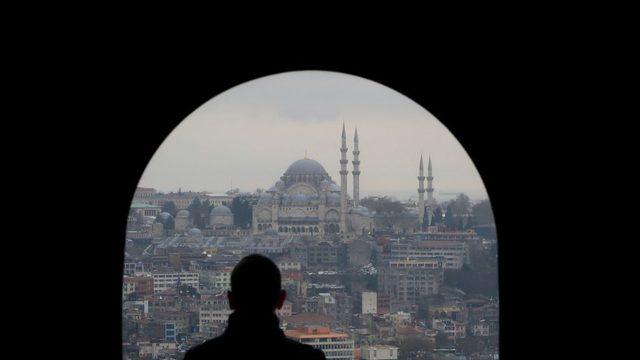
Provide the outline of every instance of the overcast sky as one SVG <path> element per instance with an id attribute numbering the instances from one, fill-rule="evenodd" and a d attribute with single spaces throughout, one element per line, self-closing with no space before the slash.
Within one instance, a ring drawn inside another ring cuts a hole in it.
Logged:
<path id="1" fill-rule="evenodd" d="M 347 127 L 349 171 L 351 171 L 354 127 L 358 128 L 361 166 L 360 185 L 361 197 L 372 195 L 389 195 L 400 199 L 417 198 L 419 154 L 425 154 L 425 170 L 428 154 L 432 157 L 435 194 L 437 200 L 446 200 L 452 197 L 446 193 L 464 192 L 473 199 L 487 198 L 486 192 L 480 176 L 466 152 L 457 140 L 440 122 L 421 106 L 396 91 L 370 80 L 340 73 L 319 71 L 298 71 L 268 76 L 236 86 L 208 101 L 186 118 L 168 137 L 153 156 L 140 181 L 140 186 L 153 187 L 162 191 L 190 190 L 222 193 L 234 186 L 243 191 L 252 191 L 258 188 L 268 189 L 282 175 L 290 163 L 305 156 L 320 162 L 332 178 L 339 184 L 339 151 L 342 122 Z M 348 176 L 349 195 L 352 195 L 352 176 Z"/>

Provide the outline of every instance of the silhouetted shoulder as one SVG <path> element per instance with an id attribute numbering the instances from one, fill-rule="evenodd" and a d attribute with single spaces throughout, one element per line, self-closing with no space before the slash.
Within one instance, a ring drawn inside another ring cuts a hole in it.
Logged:
<path id="1" fill-rule="evenodd" d="M 222 336 L 210 340 L 191 349 L 185 355 L 184 360 L 200 360 L 252 358 L 265 359 L 301 359 L 322 360 L 326 359 L 323 352 L 312 347 L 287 338 L 283 338 L 267 342 L 253 343 L 249 341 L 245 342 L 237 341 Z"/>

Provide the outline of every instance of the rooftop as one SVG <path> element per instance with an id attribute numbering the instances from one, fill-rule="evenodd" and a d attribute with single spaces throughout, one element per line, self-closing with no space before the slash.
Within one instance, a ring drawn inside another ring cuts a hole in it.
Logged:
<path id="1" fill-rule="evenodd" d="M 329 328 L 325 327 L 309 326 L 304 328 L 292 330 L 286 330 L 285 332 L 286 336 L 298 339 L 323 338 L 346 338 L 349 336 L 345 333 L 333 332 Z"/>

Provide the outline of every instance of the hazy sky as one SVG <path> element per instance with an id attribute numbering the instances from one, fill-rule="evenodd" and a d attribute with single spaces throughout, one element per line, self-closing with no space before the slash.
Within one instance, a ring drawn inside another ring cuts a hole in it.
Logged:
<path id="1" fill-rule="evenodd" d="M 332 178 L 339 184 L 340 135 L 343 121 L 347 131 L 349 168 L 351 172 L 354 127 L 358 128 L 361 166 L 360 185 L 361 198 L 368 195 L 389 195 L 400 199 L 417 198 L 419 154 L 425 154 L 425 170 L 428 154 L 432 157 L 435 194 L 436 200 L 446 200 L 452 197 L 444 193 L 465 192 L 473 199 L 486 198 L 486 192 L 481 179 L 470 158 L 457 140 L 436 118 L 415 102 L 394 90 L 367 79 L 341 73 L 318 71 L 299 71 L 268 76 L 236 86 L 208 101 L 186 118 L 168 137 L 153 156 L 140 181 L 140 186 L 151 187 L 164 191 L 186 190 L 224 192 L 232 186 L 244 191 L 252 191 L 258 188 L 268 189 L 282 175 L 290 163 L 305 156 L 320 162 Z M 352 195 L 352 176 L 348 176 L 349 195 Z"/>

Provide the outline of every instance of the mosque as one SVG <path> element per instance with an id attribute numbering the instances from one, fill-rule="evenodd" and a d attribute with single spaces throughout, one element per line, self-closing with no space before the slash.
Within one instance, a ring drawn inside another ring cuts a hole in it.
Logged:
<path id="1" fill-rule="evenodd" d="M 262 234 L 266 235 L 287 234 L 314 235 L 337 234 L 344 238 L 352 238 L 358 235 L 370 233 L 374 230 L 374 216 L 366 207 L 360 205 L 359 188 L 360 165 L 357 128 L 354 133 L 352 154 L 353 198 L 349 197 L 347 189 L 348 170 L 346 130 L 343 123 L 340 153 L 340 186 L 335 182 L 320 163 L 307 157 L 293 162 L 275 184 L 262 194 L 252 209 L 252 223 L 251 232 L 255 235 Z M 419 165 L 418 203 L 413 216 L 417 218 L 417 231 L 423 231 L 430 223 L 437 203 L 433 196 L 433 182 L 431 158 L 428 159 L 427 177 L 424 173 L 423 159 L 421 155 Z M 223 229 L 232 228 L 234 223 L 233 213 L 226 205 L 220 205 L 211 210 L 209 217 L 210 228 Z M 165 226 L 174 227 L 176 232 L 185 233 L 192 228 L 188 210 L 180 210 L 174 220 L 168 213 L 161 213 L 156 221 Z M 195 238 L 203 236 L 195 231 L 188 232 Z M 428 184 L 425 189 L 425 178 Z"/>
<path id="2" fill-rule="evenodd" d="M 340 166 L 340 185 L 336 184 L 319 162 L 305 157 L 292 163 L 274 185 L 261 195 L 256 205 L 253 206 L 253 219 L 252 230 L 254 234 L 271 233 L 285 234 L 289 233 L 314 235 L 331 234 L 339 234 L 343 237 L 349 237 L 373 231 L 373 216 L 366 207 L 359 205 L 359 153 L 357 128 L 355 132 L 353 142 L 353 199 L 347 195 L 347 154 L 346 131 L 343 123 Z"/>

